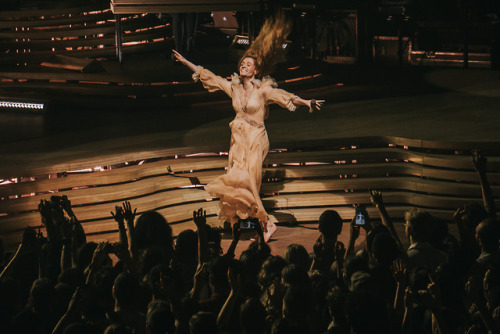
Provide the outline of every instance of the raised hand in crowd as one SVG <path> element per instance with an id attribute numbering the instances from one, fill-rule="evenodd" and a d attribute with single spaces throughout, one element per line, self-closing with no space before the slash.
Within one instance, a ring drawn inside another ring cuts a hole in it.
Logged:
<path id="1" fill-rule="evenodd" d="M 86 279 L 85 281 L 87 285 L 91 283 L 98 268 L 102 265 L 109 259 L 108 255 L 110 244 L 106 242 L 99 243 L 94 251 L 92 259 L 89 265 L 86 269 Z"/>
<path id="2" fill-rule="evenodd" d="M 343 275 L 344 259 L 346 254 L 346 250 L 344 245 L 342 242 L 338 241 L 335 244 L 335 248 L 334 253 L 335 259 L 333 264 L 331 270 L 335 275 L 338 281 L 341 282 L 342 280 Z"/>
<path id="3" fill-rule="evenodd" d="M 432 327 L 438 329 L 438 333 L 442 334 L 449 333 L 446 321 L 442 312 L 442 303 L 441 292 L 439 287 L 436 283 L 432 281 L 432 277 L 429 275 L 431 281 L 428 285 L 426 290 L 420 290 L 417 292 L 418 298 L 415 299 L 416 303 L 428 309 L 432 312 Z"/>
<path id="4" fill-rule="evenodd" d="M 480 276 L 479 278 L 476 274 L 471 276 L 465 285 L 465 291 L 470 303 L 474 305 L 479 313 L 484 325 L 490 332 L 497 333 L 500 328 L 497 328 L 496 324 L 493 318 L 492 313 L 488 310 L 487 303 L 485 296 L 482 281 Z"/>
<path id="5" fill-rule="evenodd" d="M 115 206 L 115 211 L 110 211 L 111 215 L 116 222 L 117 222 L 119 231 L 119 238 L 120 242 L 122 245 L 126 245 L 128 249 L 128 240 L 127 233 L 124 222 L 125 222 L 123 211 L 122 207 L 118 206 Z"/>
<path id="6" fill-rule="evenodd" d="M 397 311 L 401 312 L 402 310 L 404 295 L 406 290 L 408 286 L 408 275 L 406 267 L 402 259 L 398 258 L 393 261 L 393 265 L 391 267 L 392 273 L 395 280 L 397 284 L 393 308 Z"/>
<path id="7" fill-rule="evenodd" d="M 228 259 L 233 259 L 235 255 L 235 250 L 238 243 L 239 242 L 241 233 L 240 226 L 237 222 L 236 224 L 233 224 L 232 229 L 232 241 L 225 255 Z"/>
<path id="8" fill-rule="evenodd" d="M 467 214 L 467 204 L 463 208 L 458 208 L 454 214 L 454 220 L 458 230 L 461 241 L 471 246 L 477 246 L 475 240 L 474 231 L 471 231 L 470 227 L 465 223 L 465 218 Z"/>
<path id="9" fill-rule="evenodd" d="M 226 328 L 228 327 L 230 321 L 242 288 L 242 277 L 241 273 L 236 270 L 234 265 L 232 266 L 230 265 L 228 269 L 228 279 L 230 287 L 230 293 L 218 315 L 217 322 L 219 327 Z"/>
<path id="10" fill-rule="evenodd" d="M 53 219 L 52 203 L 46 200 L 41 200 L 38 206 L 38 210 L 41 216 L 42 220 L 42 224 L 45 228 L 47 236 L 47 241 L 56 241 L 60 240 L 60 236 L 57 229 Z"/>
<path id="11" fill-rule="evenodd" d="M 472 156 L 473 165 L 479 176 L 480 180 L 483 200 L 484 206 L 489 215 L 490 218 L 496 219 L 496 208 L 494 199 L 490 185 L 487 178 L 487 159 L 479 150 L 474 150 Z"/>
<path id="12" fill-rule="evenodd" d="M 360 234 L 360 226 L 356 224 L 355 219 L 356 218 L 353 218 L 350 223 L 350 231 L 348 247 L 346 252 L 346 256 L 349 256 L 354 255 L 355 245 L 355 243 L 358 238 Z"/>
<path id="13" fill-rule="evenodd" d="M 75 215 L 73 211 L 71 202 L 66 195 L 62 195 L 60 199 L 60 203 L 61 207 L 66 213 L 69 217 L 75 217 Z"/>
<path id="14" fill-rule="evenodd" d="M 209 262 L 210 260 L 210 253 L 208 243 L 207 227 L 206 212 L 201 208 L 196 211 L 193 211 L 193 220 L 197 228 L 198 242 L 198 258 L 199 264 Z"/>
<path id="15" fill-rule="evenodd" d="M 381 191 L 373 189 L 369 191 L 370 195 L 370 199 L 373 205 L 378 209 L 381 220 L 383 225 L 387 227 L 392 237 L 396 242 L 402 254 L 406 254 L 406 249 L 404 248 L 398 235 L 395 229 L 392 221 L 387 211 L 383 200 L 383 196 Z"/>

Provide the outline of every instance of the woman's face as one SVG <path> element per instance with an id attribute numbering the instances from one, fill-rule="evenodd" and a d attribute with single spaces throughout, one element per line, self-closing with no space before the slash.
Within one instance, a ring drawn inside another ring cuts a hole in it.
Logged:
<path id="1" fill-rule="evenodd" d="M 240 65 L 239 72 L 240 70 L 240 76 L 243 77 L 247 77 L 251 78 L 257 74 L 257 72 L 254 59 L 249 57 L 245 57 L 247 58 L 244 58 Z"/>

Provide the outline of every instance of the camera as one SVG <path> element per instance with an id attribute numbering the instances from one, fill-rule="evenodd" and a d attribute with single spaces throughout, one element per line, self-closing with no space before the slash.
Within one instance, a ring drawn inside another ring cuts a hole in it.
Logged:
<path id="1" fill-rule="evenodd" d="M 366 219 L 363 208 L 359 206 L 356 206 L 355 213 L 355 224 L 358 225 L 365 225 L 366 221 Z"/>
<path id="2" fill-rule="evenodd" d="M 257 228 L 258 220 L 259 219 L 253 218 L 248 218 L 246 219 L 240 219 L 238 222 L 240 230 L 241 229 L 245 230 L 255 229 Z"/>

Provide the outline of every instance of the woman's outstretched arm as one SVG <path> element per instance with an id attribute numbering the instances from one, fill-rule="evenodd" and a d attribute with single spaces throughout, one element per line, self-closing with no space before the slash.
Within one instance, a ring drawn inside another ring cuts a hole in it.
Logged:
<path id="1" fill-rule="evenodd" d="M 176 59 L 182 64 L 186 66 L 191 70 L 194 72 L 198 71 L 197 70 L 197 65 L 196 65 L 189 61 L 185 58 L 178 52 L 176 50 L 172 50 L 173 53 Z"/>
<path id="2" fill-rule="evenodd" d="M 311 112 L 314 110 L 320 110 L 321 107 L 325 100 L 317 100 L 313 99 L 309 100 L 305 100 L 295 95 L 293 99 L 292 97 L 292 103 L 297 106 L 303 105 L 309 107 L 309 111 Z"/>
<path id="3" fill-rule="evenodd" d="M 281 107 L 289 109 L 291 111 L 295 111 L 297 106 L 305 106 L 309 107 L 309 112 L 313 112 L 315 110 L 319 110 L 325 101 L 326 100 L 314 100 L 316 99 L 306 100 L 301 98 L 297 96 L 282 89 L 276 88 L 275 89 L 276 85 L 270 85 L 265 88 L 266 103 L 270 104 L 275 103 L 281 106 Z"/>
<path id="4" fill-rule="evenodd" d="M 194 82 L 201 81 L 205 89 L 206 89 L 210 92 L 214 92 L 220 90 L 224 91 L 230 98 L 232 95 L 231 82 L 222 77 L 216 75 L 201 66 L 198 66 L 185 59 L 181 54 L 174 50 L 172 50 L 175 57 L 180 62 L 194 72 L 193 75 Z"/>

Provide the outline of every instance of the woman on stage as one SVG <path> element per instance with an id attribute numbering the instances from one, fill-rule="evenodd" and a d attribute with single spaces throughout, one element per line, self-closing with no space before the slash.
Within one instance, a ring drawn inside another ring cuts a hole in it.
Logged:
<path id="1" fill-rule="evenodd" d="M 262 177 L 262 165 L 269 149 L 269 143 L 264 121 L 267 118 L 270 104 L 275 103 L 294 112 L 297 106 L 308 106 L 310 111 L 319 110 L 324 100 L 304 100 L 295 95 L 278 88 L 276 82 L 268 76 L 283 54 L 282 46 L 291 29 L 290 25 L 286 20 L 282 12 L 274 18 L 265 22 L 258 36 L 241 59 L 239 63 L 239 76 L 235 73 L 230 81 L 188 61 L 174 49 L 174 57 L 194 72 L 193 77 L 195 81 L 200 80 L 205 88 L 210 92 L 222 90 L 232 99 L 232 105 L 236 113 L 236 117 L 229 125 L 231 129 L 231 140 L 229 154 L 228 172 L 204 186 L 210 195 L 220 198 L 221 208 L 218 219 L 223 222 L 227 221 L 232 225 L 240 219 L 257 218 L 261 224 L 266 243 L 277 227 L 269 218 L 263 206 L 259 195 Z"/>

